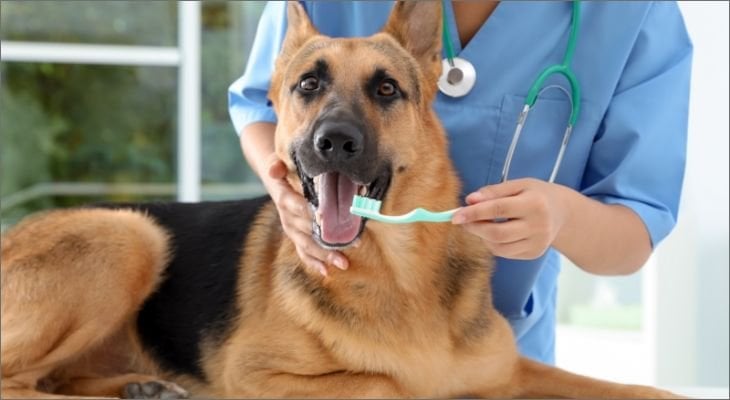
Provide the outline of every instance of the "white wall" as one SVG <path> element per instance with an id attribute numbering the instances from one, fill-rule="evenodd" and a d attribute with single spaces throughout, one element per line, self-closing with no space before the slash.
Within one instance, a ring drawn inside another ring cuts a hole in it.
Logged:
<path id="1" fill-rule="evenodd" d="M 694 48 L 690 111 L 687 167 L 679 220 L 676 229 L 657 251 L 657 266 L 655 271 L 657 296 L 656 311 L 656 380 L 659 385 L 728 386 L 728 328 L 729 324 L 728 297 L 729 242 L 728 225 L 730 202 L 728 192 L 729 169 L 728 84 L 729 67 L 728 62 L 728 2 L 702 1 L 681 1 L 680 5 Z"/>
<path id="2" fill-rule="evenodd" d="M 677 226 L 638 275 L 617 278 L 597 277 L 582 272 L 565 261 L 561 274 L 559 303 L 571 302 L 570 289 L 595 290 L 600 283 L 636 292 L 640 291 L 635 283 L 640 280 L 642 317 L 641 331 L 626 331 L 563 325 L 558 326 L 556 352 L 557 364 L 566 369 L 620 382 L 656 385 L 699 397 L 727 398 L 729 347 L 729 287 L 728 224 L 730 204 L 728 184 L 730 170 L 728 112 L 729 107 L 728 22 L 729 3 L 712 1 L 680 1 L 679 5 L 694 45 L 687 162 L 683 193 Z M 697 387 L 718 387 L 723 389 L 712 392 L 698 391 Z"/>

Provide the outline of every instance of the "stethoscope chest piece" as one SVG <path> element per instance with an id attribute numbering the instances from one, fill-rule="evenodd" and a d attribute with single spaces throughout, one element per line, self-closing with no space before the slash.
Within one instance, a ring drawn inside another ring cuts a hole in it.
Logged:
<path id="1" fill-rule="evenodd" d="M 438 87 L 441 92 L 451 97 L 460 97 L 464 96 L 470 92 L 474 85 L 476 80 L 476 72 L 472 64 L 463 58 L 455 57 L 452 59 L 453 65 L 446 59 L 442 59 L 442 73 L 438 81 Z"/>

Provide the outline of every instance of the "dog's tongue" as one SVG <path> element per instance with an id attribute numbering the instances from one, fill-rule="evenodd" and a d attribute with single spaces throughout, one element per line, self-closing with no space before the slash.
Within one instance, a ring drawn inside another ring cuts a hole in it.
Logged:
<path id="1" fill-rule="evenodd" d="M 321 215 L 320 228 L 321 239 L 325 242 L 331 244 L 347 244 L 355 239 L 359 231 L 361 218 L 350 213 L 353 197 L 357 191 L 357 184 L 352 181 L 344 175 L 334 172 L 323 173 L 319 195 L 319 208 L 318 210 Z"/>

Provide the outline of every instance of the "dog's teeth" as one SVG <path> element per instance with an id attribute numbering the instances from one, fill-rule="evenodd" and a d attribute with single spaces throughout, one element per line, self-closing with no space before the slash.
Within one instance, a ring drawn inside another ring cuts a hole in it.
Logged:
<path id="1" fill-rule="evenodd" d="M 363 185 L 359 187 L 359 192 L 358 192 L 360 196 L 366 196 L 367 194 L 367 187 Z"/>
<path id="2" fill-rule="evenodd" d="M 319 211 L 315 211 L 315 222 L 318 223 L 316 224 L 321 226 L 322 217 L 322 213 Z"/>

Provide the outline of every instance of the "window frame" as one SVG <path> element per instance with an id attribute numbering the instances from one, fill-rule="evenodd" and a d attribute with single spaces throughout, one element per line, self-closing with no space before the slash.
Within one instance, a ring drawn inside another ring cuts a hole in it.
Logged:
<path id="1" fill-rule="evenodd" d="M 0 62 L 83 64 L 122 66 L 148 66 L 175 67 L 178 71 L 177 123 L 176 141 L 177 145 L 177 160 L 176 196 L 178 201 L 195 202 L 201 200 L 201 30 L 201 3 L 196 1 L 187 2 L 178 2 L 178 29 L 177 46 L 110 45 L 106 44 L 84 44 L 53 42 L 0 41 Z"/>

